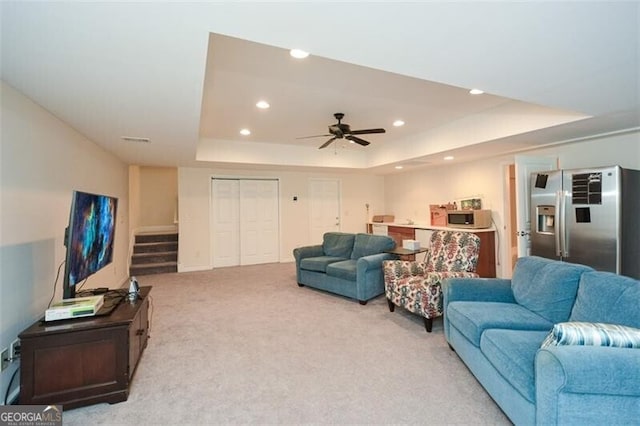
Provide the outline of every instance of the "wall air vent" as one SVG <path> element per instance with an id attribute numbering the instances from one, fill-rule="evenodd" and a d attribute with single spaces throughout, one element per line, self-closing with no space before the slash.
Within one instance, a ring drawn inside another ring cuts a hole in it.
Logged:
<path id="1" fill-rule="evenodd" d="M 123 136 L 120 138 L 126 142 L 145 143 L 149 143 L 151 142 L 149 138 L 137 137 L 125 136 Z"/>

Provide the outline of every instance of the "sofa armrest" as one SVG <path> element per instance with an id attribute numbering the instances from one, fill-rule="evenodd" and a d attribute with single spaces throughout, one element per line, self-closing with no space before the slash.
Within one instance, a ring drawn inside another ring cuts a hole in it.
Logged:
<path id="1" fill-rule="evenodd" d="M 362 303 L 384 292 L 384 283 L 382 266 L 384 261 L 396 259 L 396 255 L 385 253 L 379 253 L 361 257 L 356 261 L 356 298 Z"/>
<path id="2" fill-rule="evenodd" d="M 296 278 L 299 285 L 301 281 L 301 273 L 300 268 L 301 260 L 305 258 L 324 256 L 323 245 L 314 245 L 312 246 L 307 246 L 295 248 L 293 251 L 296 267 Z"/>
<path id="3" fill-rule="evenodd" d="M 627 424 L 636 423 L 640 416 L 640 350 L 636 349 L 593 346 L 576 346 L 547 347 L 538 351 L 535 362 L 536 404 L 536 424 L 550 423 L 559 424 L 566 423 L 597 424 Z"/>
<path id="4" fill-rule="evenodd" d="M 316 245 L 312 246 L 308 246 L 296 248 L 292 251 L 297 264 L 299 264 L 299 261 L 305 258 L 323 256 L 324 254 L 322 245 Z"/>
<path id="5" fill-rule="evenodd" d="M 369 270 L 378 269 L 382 268 L 383 261 L 389 260 L 393 260 L 397 258 L 397 256 L 392 254 L 386 253 L 380 253 L 361 257 L 357 261 L 357 274 L 363 273 Z"/>

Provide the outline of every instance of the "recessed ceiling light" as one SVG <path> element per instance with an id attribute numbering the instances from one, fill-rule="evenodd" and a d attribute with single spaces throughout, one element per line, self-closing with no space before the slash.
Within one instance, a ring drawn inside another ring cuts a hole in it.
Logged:
<path id="1" fill-rule="evenodd" d="M 241 135 L 247 136 L 251 134 L 251 131 L 250 130 L 245 128 L 246 129 L 241 129 L 240 132 Z"/>
<path id="2" fill-rule="evenodd" d="M 449 161 L 454 159 L 454 156 L 446 156 L 445 155 L 444 160 Z"/>
<path id="3" fill-rule="evenodd" d="M 406 123 L 402 120 L 397 120 L 393 122 L 393 126 L 398 127 L 402 126 Z"/>
<path id="4" fill-rule="evenodd" d="M 399 169 L 397 170 L 403 169 L 403 166 L 401 165 L 397 165 L 399 166 L 395 166 L 395 169 Z"/>
<path id="5" fill-rule="evenodd" d="M 260 100 L 260 101 L 256 103 L 256 106 L 261 109 L 266 109 L 270 107 L 270 104 L 267 102 L 263 100 Z"/>
<path id="6" fill-rule="evenodd" d="M 290 51 L 290 55 L 295 58 L 298 59 L 303 59 L 309 56 L 309 53 L 300 49 L 291 49 Z"/>
<path id="7" fill-rule="evenodd" d="M 483 94 L 484 92 L 483 90 L 474 88 L 469 91 L 470 94 L 475 95 Z"/>

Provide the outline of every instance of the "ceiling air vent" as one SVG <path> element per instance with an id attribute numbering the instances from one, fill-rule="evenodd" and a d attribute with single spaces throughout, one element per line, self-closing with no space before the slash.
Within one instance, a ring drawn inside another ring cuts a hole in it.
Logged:
<path id="1" fill-rule="evenodd" d="M 125 136 L 123 136 L 120 138 L 126 142 L 145 143 L 150 143 L 150 139 L 149 138 L 137 137 Z"/>

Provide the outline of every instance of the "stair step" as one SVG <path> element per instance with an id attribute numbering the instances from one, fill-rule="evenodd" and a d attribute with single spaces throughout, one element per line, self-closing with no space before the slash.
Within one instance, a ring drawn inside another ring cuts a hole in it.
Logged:
<path id="1" fill-rule="evenodd" d="M 130 276 L 148 275 L 152 274 L 167 273 L 173 273 L 177 272 L 177 262 L 163 262 L 159 263 L 148 264 L 138 265 L 131 265 L 129 270 Z"/>
<path id="2" fill-rule="evenodd" d="M 143 233 L 135 236 L 135 242 L 129 270 L 131 276 L 156 274 L 163 273 L 177 273 L 178 243 L 178 234 L 175 232 L 157 232 L 155 233 Z"/>
<path id="3" fill-rule="evenodd" d="M 134 254 L 145 253 L 150 253 L 178 251 L 178 244 L 177 240 L 172 242 L 155 242 L 137 243 L 134 245 L 133 252 Z"/>
<path id="4" fill-rule="evenodd" d="M 178 242 L 178 233 L 150 233 L 148 234 L 139 234 L 135 236 L 135 243 L 143 243 L 164 242 Z"/>
<path id="5" fill-rule="evenodd" d="M 160 252 L 138 253 L 134 253 L 132 257 L 131 264 L 133 265 L 137 265 L 153 263 L 176 262 L 178 254 L 177 251 L 172 251 L 168 252 Z"/>

